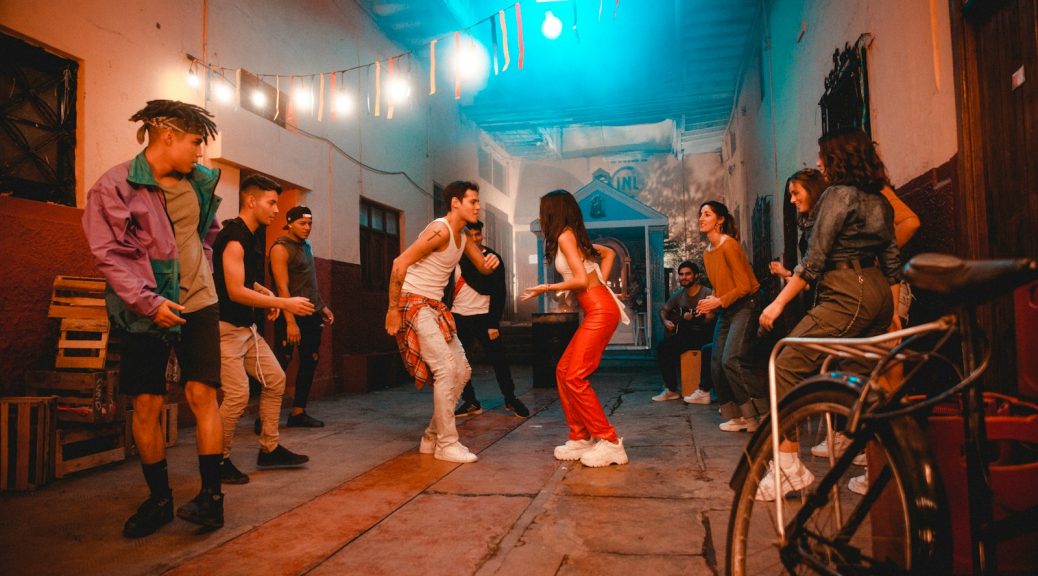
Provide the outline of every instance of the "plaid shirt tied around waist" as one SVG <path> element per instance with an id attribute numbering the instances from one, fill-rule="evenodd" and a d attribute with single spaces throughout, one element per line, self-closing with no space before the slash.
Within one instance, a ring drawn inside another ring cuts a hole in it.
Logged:
<path id="1" fill-rule="evenodd" d="M 416 328 L 418 313 L 422 308 L 429 307 L 435 313 L 438 326 L 446 342 L 450 342 L 455 336 L 456 328 L 452 314 L 443 302 L 410 293 L 402 293 L 399 306 L 402 319 L 402 326 L 395 336 L 401 356 L 408 371 L 415 379 L 416 387 L 420 390 L 431 377 L 428 366 L 421 356 L 419 337 Z"/>

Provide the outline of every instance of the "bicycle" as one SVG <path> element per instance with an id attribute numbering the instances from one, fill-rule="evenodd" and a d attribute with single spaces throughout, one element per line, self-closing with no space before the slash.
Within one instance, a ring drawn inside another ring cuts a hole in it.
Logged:
<path id="1" fill-rule="evenodd" d="M 735 494 L 728 527 L 727 574 L 759 576 L 775 572 L 835 574 L 943 574 L 951 572 L 951 530 L 943 488 L 926 435 L 919 423 L 934 406 L 962 393 L 975 573 L 996 573 L 995 543 L 1008 532 L 1032 525 L 1038 506 L 992 523 L 992 493 L 987 481 L 987 463 L 983 457 L 986 441 L 981 391 L 975 384 L 988 366 L 991 349 L 976 321 L 976 307 L 1038 277 L 1038 262 L 1031 260 L 964 261 L 948 255 L 924 254 L 911 259 L 904 272 L 913 288 L 943 295 L 952 313 L 928 323 L 869 338 L 784 338 L 775 345 L 769 361 L 770 415 L 749 442 L 730 483 Z M 754 500 L 760 483 L 782 438 L 799 442 L 800 457 L 816 478 L 810 489 L 783 491 L 779 473 L 774 474 L 774 503 Z M 820 374 L 805 380 L 778 402 L 776 393 L 775 360 L 785 346 L 803 346 L 827 355 Z M 917 383 L 924 368 L 931 376 L 936 365 L 948 366 L 959 381 L 941 392 L 920 398 L 908 396 L 924 392 Z M 874 361 L 875 369 L 863 376 L 829 371 L 834 360 Z M 858 483 L 859 494 L 847 488 L 850 479 L 864 471 L 852 464 L 861 452 L 867 452 L 867 489 Z M 955 361 L 942 351 L 958 335 L 961 358 Z M 896 366 L 905 371 L 899 383 L 883 382 Z M 825 447 L 826 457 L 810 456 L 810 446 Z"/>

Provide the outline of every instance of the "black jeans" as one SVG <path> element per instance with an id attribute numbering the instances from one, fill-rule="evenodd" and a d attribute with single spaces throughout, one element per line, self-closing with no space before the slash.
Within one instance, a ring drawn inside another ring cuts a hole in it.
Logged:
<path id="1" fill-rule="evenodd" d="M 687 350 L 700 350 L 710 339 L 711 335 L 707 332 L 678 332 L 678 333 L 664 338 L 657 348 L 657 360 L 663 381 L 667 389 L 676 392 L 680 392 L 680 384 L 678 380 L 680 357 Z"/>
<path id="2" fill-rule="evenodd" d="M 301 336 L 298 346 L 292 346 L 287 343 L 287 325 L 283 315 L 279 316 L 275 323 L 275 343 L 274 352 L 283 369 L 287 370 L 294 351 L 298 347 L 299 364 L 295 379 L 295 395 L 293 403 L 293 407 L 305 409 L 310 392 L 316 367 L 319 360 L 319 351 L 323 327 L 323 319 L 318 311 L 309 316 L 295 318 L 296 323 L 299 328 Z"/>
<path id="3" fill-rule="evenodd" d="M 497 339 L 491 340 L 488 335 L 489 321 L 489 314 L 482 314 L 467 316 L 456 314 L 454 316 L 458 337 L 464 349 L 470 349 L 476 341 L 480 343 L 494 369 L 499 388 L 506 402 L 511 401 L 515 396 L 515 385 L 505 355 L 505 351 L 500 335 Z M 471 381 L 466 383 L 461 399 L 467 402 L 478 403 Z"/>

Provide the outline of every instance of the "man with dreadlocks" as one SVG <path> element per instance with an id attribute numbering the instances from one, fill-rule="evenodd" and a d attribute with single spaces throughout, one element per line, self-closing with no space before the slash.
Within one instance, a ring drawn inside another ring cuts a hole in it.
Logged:
<path id="1" fill-rule="evenodd" d="M 224 521 L 220 474 L 222 454 L 222 426 L 217 403 L 221 364 L 218 300 L 212 273 L 212 243 L 219 229 L 215 217 L 220 198 L 214 195 L 220 172 L 197 164 L 204 144 L 217 133 L 211 114 L 201 107 L 177 101 L 153 100 L 129 119 L 143 124 L 136 134 L 139 144 L 149 143 L 134 159 L 109 169 L 88 192 L 83 221 L 85 234 L 98 266 L 107 281 L 106 301 L 112 326 L 124 335 L 120 371 L 120 391 L 133 397 L 133 434 L 151 495 L 126 522 L 122 533 L 131 539 L 148 535 L 173 519 L 173 505 L 159 415 L 166 391 L 165 369 L 172 350 L 179 361 L 184 394 L 197 422 L 197 446 L 202 488 L 198 496 L 177 510 L 177 516 L 210 530 L 220 528 Z"/>

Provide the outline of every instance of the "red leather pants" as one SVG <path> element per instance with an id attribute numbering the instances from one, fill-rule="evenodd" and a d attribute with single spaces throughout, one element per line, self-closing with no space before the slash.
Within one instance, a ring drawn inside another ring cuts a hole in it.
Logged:
<path id="1" fill-rule="evenodd" d="M 620 310 L 606 286 L 595 286 L 576 294 L 584 314 L 584 318 L 574 335 L 557 365 L 556 376 L 560 400 L 569 428 L 569 439 L 576 440 L 595 438 L 616 441 L 618 437 L 614 428 L 608 421 L 601 404 L 588 379 L 599 365 L 602 355 L 620 320 Z"/>

